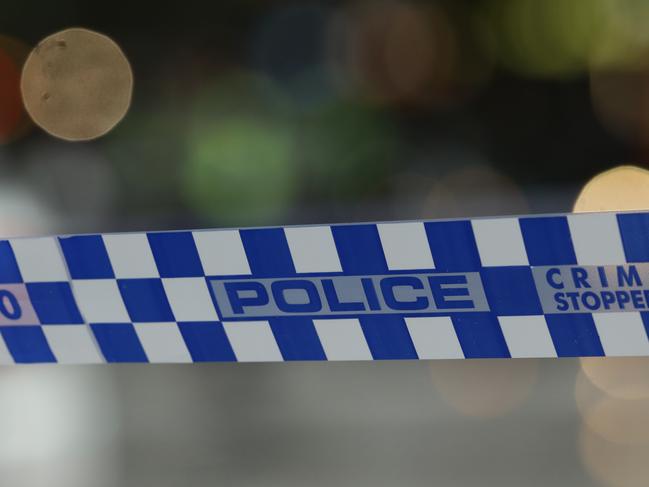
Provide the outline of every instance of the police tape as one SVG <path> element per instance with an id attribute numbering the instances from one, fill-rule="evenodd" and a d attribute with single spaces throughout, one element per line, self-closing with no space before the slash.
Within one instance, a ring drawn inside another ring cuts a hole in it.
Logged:
<path id="1" fill-rule="evenodd" d="M 604 356 L 649 356 L 649 212 L 628 212 L 289 227 L 132 233 L 8 239 L 0 242 L 0 363 L 60 363 L 351 360 Z"/>

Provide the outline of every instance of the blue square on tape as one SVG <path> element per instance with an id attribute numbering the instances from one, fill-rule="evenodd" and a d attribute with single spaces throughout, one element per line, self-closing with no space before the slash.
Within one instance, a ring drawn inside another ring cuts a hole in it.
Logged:
<path id="1" fill-rule="evenodd" d="M 268 229 L 246 229 L 240 231 L 242 242 L 244 246 L 251 270 L 252 274 L 257 277 L 284 276 L 295 274 L 295 269 L 284 231 L 282 228 L 270 228 Z"/>
<path id="2" fill-rule="evenodd" d="M 103 323 L 101 324 L 91 324 L 92 331 L 103 354 L 108 362 L 148 362 L 147 357 L 132 324 L 128 323 Z"/>
<path id="3" fill-rule="evenodd" d="M 380 239 L 377 227 L 373 224 L 362 224 L 360 225 L 345 225 L 333 226 L 331 229 L 339 256 L 343 270 L 348 273 L 355 274 L 376 274 L 385 273 L 388 269 L 382 245 Z"/>
<path id="4" fill-rule="evenodd" d="M 161 279 L 151 278 L 145 278 L 141 279 L 121 279 L 117 281 L 120 292 L 130 317 L 133 322 L 164 322 L 175 321 L 173 314 L 163 287 Z"/>
<path id="5" fill-rule="evenodd" d="M 418 357 L 411 338 L 404 320 L 402 317 L 395 315 L 365 315 L 359 319 L 362 329 L 370 350 L 374 359 L 379 360 L 402 359 L 417 359 Z"/>
<path id="6" fill-rule="evenodd" d="M 0 241 L 0 283 L 18 283 L 22 282 L 22 279 L 20 271 L 12 249 L 9 242 L 5 240 L 6 241 Z"/>
<path id="7" fill-rule="evenodd" d="M 222 324 L 219 322 L 179 322 L 178 326 L 191 356 L 194 362 L 231 361 L 236 361 L 236 358 L 228 339 Z"/>
<path id="8" fill-rule="evenodd" d="M 568 225 L 567 218 L 563 216 L 556 217 L 542 217 L 520 218 L 519 222 L 530 265 L 536 266 L 547 265 L 568 265 L 577 263 Z"/>
<path id="9" fill-rule="evenodd" d="M 59 237 L 60 244 L 72 279 L 91 279 L 114 278 L 114 273 L 101 235 L 82 235 L 84 236 L 63 237 Z"/>
<path id="10" fill-rule="evenodd" d="M 1 333 L 9 351 L 16 363 L 32 363 L 57 362 L 52 352 L 41 327 L 39 326 L 11 326 L 1 328 Z"/>
<path id="11" fill-rule="evenodd" d="M 300 317 L 291 316 L 287 317 L 278 317 L 270 319 L 269 322 L 274 336 L 284 359 L 288 361 L 299 360 L 326 360 L 326 356 L 314 326 L 313 320 L 305 317 Z"/>
<path id="12" fill-rule="evenodd" d="M 649 262 L 649 214 L 645 213 L 639 214 L 621 214 L 617 215 L 618 224 L 627 262 Z"/>
<path id="13" fill-rule="evenodd" d="M 497 318 L 490 313 L 478 312 L 472 312 L 468 313 L 455 313 L 451 318 L 459 341 L 464 354 L 466 358 L 510 358 L 510 353 L 508 348 Z"/>
<path id="14" fill-rule="evenodd" d="M 565 314 L 549 314 L 545 316 L 549 331 L 556 350 L 559 357 L 598 356 L 605 356 L 604 352 L 592 315 L 587 313 L 567 313 Z"/>
<path id="15" fill-rule="evenodd" d="M 645 331 L 649 338 L 649 312 L 641 312 L 640 314 L 645 330 Z"/>
<path id="16" fill-rule="evenodd" d="M 530 266 L 510 266 L 508 267 L 486 267 L 481 270 L 481 275 L 487 300 L 493 313 L 500 316 L 537 315 L 543 314 Z"/>
<path id="17" fill-rule="evenodd" d="M 31 302 L 39 319 L 42 324 L 75 324 L 84 323 L 72 293 L 69 282 L 44 282 L 42 283 L 27 283 L 26 286 Z"/>
<path id="18" fill-rule="evenodd" d="M 458 272 L 465 271 L 472 271 L 480 269 L 481 263 L 472 227 L 470 221 L 457 221 L 425 222 L 425 228 L 436 269 L 440 271 Z"/>
<path id="19" fill-rule="evenodd" d="M 148 233 L 147 235 L 158 270 L 161 277 L 200 277 L 204 275 L 203 270 L 195 243 L 191 232 L 165 232 L 161 233 Z"/>

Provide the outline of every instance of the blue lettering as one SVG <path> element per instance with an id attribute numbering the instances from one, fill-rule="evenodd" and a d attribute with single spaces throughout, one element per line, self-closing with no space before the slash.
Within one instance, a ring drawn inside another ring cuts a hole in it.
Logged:
<path id="1" fill-rule="evenodd" d="M 630 286 L 643 286 L 638 272 L 636 266 L 630 265 L 628 269 L 628 273 L 625 271 L 624 266 L 617 266 L 617 275 L 618 283 L 619 287 Z"/>
<path id="2" fill-rule="evenodd" d="M 368 302 L 369 309 L 373 311 L 380 310 L 381 307 L 377 295 L 376 290 L 373 283 L 372 279 L 368 278 L 361 278 L 362 285 Z"/>
<path id="3" fill-rule="evenodd" d="M 557 304 L 557 310 L 560 311 L 564 311 L 568 310 L 569 306 L 567 301 L 565 300 L 564 293 L 555 293 L 554 296 L 555 301 Z"/>
<path id="4" fill-rule="evenodd" d="M 362 302 L 341 302 L 332 279 L 324 279 L 321 281 L 325 296 L 325 297 L 329 305 L 330 310 L 334 312 L 362 311 L 366 308 Z"/>
<path id="5" fill-rule="evenodd" d="M 283 312 L 292 313 L 302 313 L 319 312 L 322 308 L 322 304 L 316 287 L 311 281 L 305 280 L 286 280 L 282 281 L 274 281 L 271 286 L 273 296 L 278 308 Z M 290 303 L 286 298 L 286 291 L 290 290 L 296 291 L 304 291 L 308 299 L 306 303 Z"/>
<path id="6" fill-rule="evenodd" d="M 265 288 L 261 283 L 253 281 L 233 281 L 223 283 L 234 314 L 244 314 L 244 307 L 253 306 L 262 306 L 269 303 L 269 297 Z M 247 294 L 254 294 L 250 296 L 245 296 L 244 293 Z"/>
<path id="7" fill-rule="evenodd" d="M 446 310 L 473 311 L 477 309 L 489 311 L 478 273 L 449 274 L 443 273 L 391 274 L 385 275 L 349 275 L 303 276 L 274 278 L 248 279 L 233 278 L 229 281 L 213 277 L 208 280 L 215 303 L 223 319 L 248 317 L 262 319 L 293 314 L 320 315 L 411 312 L 421 313 L 425 312 L 434 313 Z M 14 310 L 5 299 L 7 309 Z"/>
<path id="8" fill-rule="evenodd" d="M 605 308 L 606 309 L 610 309 L 610 305 L 614 303 L 616 298 L 614 293 L 610 291 L 602 291 L 601 294 L 602 301 Z"/>
<path id="9" fill-rule="evenodd" d="M 450 276 L 443 275 L 429 276 L 428 280 L 436 307 L 440 309 L 475 308 L 473 300 L 448 300 L 447 297 L 458 296 L 469 296 L 469 291 L 467 287 L 443 287 L 444 284 L 466 284 L 467 280 L 465 275 L 452 275 Z"/>
<path id="10" fill-rule="evenodd" d="M 576 267 L 571 269 L 572 277 L 574 283 L 576 288 L 589 288 L 591 287 L 587 280 L 588 274 L 586 270 L 582 268 Z"/>
<path id="11" fill-rule="evenodd" d="M 642 294 L 640 290 L 632 290 L 630 293 L 632 302 L 635 309 L 643 309 L 645 308 L 645 304 L 642 298 Z"/>
<path id="12" fill-rule="evenodd" d="M 553 276 L 561 276 L 560 270 L 556 268 L 552 268 L 547 271 L 546 275 L 546 279 L 549 285 L 555 289 L 563 289 L 565 286 L 560 279 L 558 282 L 553 279 Z"/>
<path id="13" fill-rule="evenodd" d="M 400 276 L 398 277 L 389 277 L 382 279 L 380 285 L 383 296 L 387 306 L 394 310 L 398 310 L 409 311 L 426 309 L 429 305 L 428 299 L 424 296 L 415 297 L 413 300 L 399 300 L 395 295 L 395 288 L 410 288 L 414 290 L 420 290 L 424 288 L 423 284 L 420 279 L 410 276 Z"/>
<path id="14" fill-rule="evenodd" d="M 620 309 L 624 309 L 625 305 L 626 304 L 630 302 L 630 298 L 629 294 L 625 291 L 616 291 L 615 293 Z"/>
<path id="15" fill-rule="evenodd" d="M 22 311 L 17 299 L 12 293 L 6 290 L 0 290 L 0 313 L 8 319 L 14 320 L 18 320 L 22 315 Z"/>
<path id="16" fill-rule="evenodd" d="M 592 311 L 597 309 L 601 306 L 601 302 L 599 297 L 595 293 L 591 291 L 583 292 L 582 298 L 582 302 L 584 307 Z"/>
<path id="17" fill-rule="evenodd" d="M 606 275 L 605 268 L 601 266 L 598 266 L 597 268 L 600 280 L 602 287 L 608 287 L 608 279 Z"/>
<path id="18" fill-rule="evenodd" d="M 569 299 L 570 299 L 572 307 L 576 310 L 580 309 L 578 298 L 580 293 L 576 292 L 569 292 L 565 294 Z"/>

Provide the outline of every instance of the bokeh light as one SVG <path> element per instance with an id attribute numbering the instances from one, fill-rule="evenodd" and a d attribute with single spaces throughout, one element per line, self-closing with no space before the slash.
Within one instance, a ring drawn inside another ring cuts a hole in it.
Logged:
<path id="1" fill-rule="evenodd" d="M 272 13 L 265 18 L 256 36 L 254 43 L 254 59 L 261 69 L 278 80 L 290 80 L 302 72 L 319 63 L 324 52 L 324 28 L 327 18 L 327 11 L 321 5 L 306 3 L 294 5 L 290 5 Z"/>
<path id="2" fill-rule="evenodd" d="M 111 212 L 114 204 L 117 184 L 112 164 L 97 148 L 89 146 L 73 147 L 69 144 L 50 139 L 39 144 L 33 144 L 24 154 L 21 161 L 23 168 L 33 190 L 48 207 L 59 215 L 64 215 L 68 229 L 76 229 L 80 231 L 101 231 Z"/>
<path id="3" fill-rule="evenodd" d="M 635 166 L 620 166 L 599 174 L 593 178 L 583 187 L 574 204 L 574 212 L 635 210 L 649 208 L 649 171 Z M 617 397 L 628 398 L 646 397 L 649 393 L 649 376 L 646 372 L 649 367 L 649 359 L 640 357 L 610 359 L 592 358 L 581 358 L 581 364 L 584 374 L 595 384 L 603 390 Z"/>
<path id="4" fill-rule="evenodd" d="M 292 164 L 294 147 L 291 132 L 269 121 L 243 116 L 206 125 L 194 131 L 190 140 L 189 161 L 185 169 L 185 182 L 190 202 L 208 214 L 233 221 L 249 220 L 254 215 L 267 217 L 287 208 L 294 191 L 295 169 Z"/>
<path id="5" fill-rule="evenodd" d="M 629 399 L 636 399 L 649 397 L 649 359 L 638 357 L 613 357 L 608 359 L 597 358 L 581 358 L 581 365 L 582 371 L 594 385 L 614 397 Z"/>
<path id="6" fill-rule="evenodd" d="M 65 374 L 58 373 L 52 368 L 41 368 L 35 369 L 3 369 L 0 379 L 0 428 L 3 434 L 0 444 L 0 474 L 6 484 L 27 486 L 48 485 L 54 487 L 80 487 L 89 485 L 106 486 L 115 485 L 118 479 L 114 471 L 117 464 L 117 451 L 115 439 L 119 429 L 119 419 L 112 396 L 113 384 L 108 371 L 98 374 L 82 368 L 71 369 Z"/>
<path id="7" fill-rule="evenodd" d="M 581 358 L 581 370 L 576 379 L 575 397 L 582 419 L 582 426 L 579 439 L 579 450 L 584 464 L 591 475 L 608 485 L 631 487 L 645 485 L 649 470 L 646 458 L 649 453 L 649 378 L 649 357 L 633 357 L 629 358 Z M 646 209 L 649 205 L 649 171 L 633 166 L 621 166 L 597 175 L 585 185 L 574 204 L 575 212 L 629 210 Z"/>
<path id="8" fill-rule="evenodd" d="M 48 206 L 45 200 L 22 182 L 14 177 L 3 176 L 0 180 L 0 238 L 41 235 L 60 230 L 60 216 L 54 213 Z"/>
<path id="9" fill-rule="evenodd" d="M 589 473 L 602 484 L 611 487 L 646 487 L 649 476 L 649 463 L 647 459 L 649 455 L 649 445 L 632 445 L 616 443 L 606 440 L 585 425 L 581 426 L 578 441 L 579 452 L 584 465 Z"/>
<path id="10" fill-rule="evenodd" d="M 569 78 L 584 72 L 589 65 L 591 54 L 604 26 L 605 10 L 601 0 L 586 2 L 579 0 L 508 0 L 504 2 L 492 1 L 486 5 L 485 17 L 490 17 L 497 42 L 498 55 L 502 63 L 511 70 L 524 76 L 547 78 Z"/>
<path id="11" fill-rule="evenodd" d="M 622 67 L 629 63 L 634 64 L 649 47 L 649 36 L 646 29 L 646 19 L 649 14 L 649 6 L 646 2 L 631 0 L 598 0 L 597 5 L 603 14 L 603 27 L 597 38 L 595 49 L 591 58 L 591 65 L 598 68 Z"/>
<path id="12" fill-rule="evenodd" d="M 271 81 L 251 74 L 239 73 L 214 84 L 205 94 L 197 99 L 187 130 L 187 153 L 181 176 L 184 196 L 191 207 L 211 221 L 245 224 L 275 217 L 288 209 L 296 194 L 298 175 L 295 156 L 296 144 L 293 127 L 288 116 L 291 112 L 285 96 Z"/>
<path id="13" fill-rule="evenodd" d="M 590 75 L 590 91 L 593 108 L 601 123 L 612 133 L 625 140 L 645 146 L 649 143 L 649 51 L 646 51 L 644 57 L 634 63 L 621 67 L 613 67 L 593 70 Z"/>
<path id="14" fill-rule="evenodd" d="M 459 36 L 451 19 L 441 7 L 389 0 L 372 2 L 359 2 L 339 11 L 329 30 L 329 58 L 335 78 L 345 89 L 376 102 L 445 106 L 464 98 L 485 76 L 480 70 L 489 66 L 474 50 L 466 49 L 465 43 L 470 43 L 470 36 Z"/>
<path id="15" fill-rule="evenodd" d="M 282 6 L 264 18 L 253 40 L 253 63 L 258 69 L 268 75 L 275 81 L 285 86 L 290 95 L 307 108 L 325 101 L 335 95 L 334 83 L 325 65 L 326 43 L 326 32 L 330 14 L 330 10 L 319 4 L 306 2 Z"/>
<path id="16" fill-rule="evenodd" d="M 538 373 L 538 360 L 528 359 L 517 359 L 514 363 L 510 360 L 481 360 L 433 361 L 430 366 L 433 383 L 445 401 L 451 405 L 458 412 L 467 416 L 479 418 L 490 418 L 504 415 L 523 404 L 529 396 L 537 381 Z"/>
<path id="17" fill-rule="evenodd" d="M 29 120 L 23 106 L 20 90 L 20 74 L 23 63 L 30 49 L 19 40 L 5 35 L 0 35 L 0 145 L 5 144 L 17 138 L 25 133 L 29 125 Z"/>
<path id="18" fill-rule="evenodd" d="M 302 163 L 305 187 L 302 193 L 307 193 L 311 198 L 316 197 L 339 204 L 352 199 L 367 200 L 381 195 L 386 189 L 386 183 L 395 170 L 395 164 L 400 155 L 400 145 L 396 129 L 389 119 L 378 110 L 364 104 L 341 100 L 337 100 L 321 106 L 304 115 L 299 126 L 299 159 Z"/>
<path id="19" fill-rule="evenodd" d="M 646 19 L 649 14 L 649 3 L 629 0 L 597 0 L 604 6 L 605 18 L 605 26 L 598 38 L 597 45 L 591 60 L 590 85 L 591 100 L 596 114 L 602 124 L 612 133 L 629 142 L 639 144 L 645 148 L 649 142 L 649 65 L 649 38 L 646 27 Z"/>
<path id="20" fill-rule="evenodd" d="M 578 212 L 605 211 L 619 211 L 645 209 L 649 208 L 649 171 L 640 167 L 630 166 L 620 166 L 601 173 L 592 178 L 583 188 L 579 194 L 574 204 L 573 211 Z"/>
<path id="21" fill-rule="evenodd" d="M 481 216 L 504 214 L 523 214 L 527 212 L 528 205 L 524 194 L 514 181 L 505 175 L 496 171 L 484 161 L 474 155 L 457 153 L 449 155 L 449 160 L 463 160 L 466 164 L 454 169 L 449 169 L 432 182 L 432 186 L 424 201 L 421 216 L 427 218 Z"/>
<path id="22" fill-rule="evenodd" d="M 19 89 L 19 70 L 8 55 L 0 50 L 0 91 L 2 98 L 0 102 L 1 111 L 0 112 L 0 141 L 6 143 L 20 121 L 21 113 L 21 103 Z"/>
<path id="23" fill-rule="evenodd" d="M 0 239 L 15 237 L 20 237 L 42 235 L 62 230 L 61 221 L 61 216 L 49 205 L 46 197 L 38 192 L 31 183 L 18 175 L 6 169 L 14 165 L 20 165 L 22 161 L 8 151 L 0 151 Z"/>
<path id="24" fill-rule="evenodd" d="M 635 445 L 649 444 L 649 397 L 636 394 L 632 397 L 616 397 L 611 395 L 606 391 L 596 386 L 582 369 L 577 375 L 575 385 L 575 396 L 577 407 L 583 422 L 589 429 L 608 441 L 624 444 Z M 611 358 L 611 362 L 616 363 L 617 358 Z M 639 368 L 646 371 L 646 365 Z M 630 367 L 626 370 L 631 371 Z"/>
<path id="25" fill-rule="evenodd" d="M 84 29 L 74 28 L 55 33 L 41 41 L 28 57 L 23 70 L 21 84 L 22 97 L 28 112 L 36 124 L 52 135 L 70 141 L 90 140 L 101 136 L 113 129 L 125 115 L 130 105 L 133 86 L 133 76 L 129 62 L 119 46 L 107 36 Z"/>
<path id="26" fill-rule="evenodd" d="M 393 101 L 409 96 L 423 87 L 432 67 L 434 54 L 434 41 L 432 28 L 422 17 L 422 10 L 411 4 L 392 1 L 356 3 L 339 12 L 329 28 L 329 51 L 332 68 L 339 83 L 351 90 L 357 90 L 365 96 L 378 101 Z"/>
<path id="27" fill-rule="evenodd" d="M 176 213 L 183 205 L 180 193 L 181 169 L 187 157 L 185 134 L 187 116 L 184 111 L 174 103 L 170 102 L 162 106 L 156 104 L 143 110 L 133 109 L 120 125 L 120 137 L 105 139 L 105 155 L 114 171 L 118 196 L 115 200 L 119 205 L 119 210 L 129 214 L 135 221 L 145 215 L 163 216 Z"/>
<path id="28" fill-rule="evenodd" d="M 526 359 L 517 361 L 501 360 L 457 361 L 431 364 L 433 383 L 444 399 L 459 412 L 470 417 L 489 418 L 505 415 L 523 404 L 537 383 L 539 361 Z M 515 213 L 524 213 L 527 208 L 526 200 L 522 192 L 512 180 L 496 171 L 480 156 L 469 151 L 454 148 L 437 155 L 440 159 L 454 162 L 458 167 L 446 167 L 447 171 L 428 183 L 432 186 L 420 210 L 422 218 L 459 217 Z M 439 168 L 442 164 L 434 164 Z"/>

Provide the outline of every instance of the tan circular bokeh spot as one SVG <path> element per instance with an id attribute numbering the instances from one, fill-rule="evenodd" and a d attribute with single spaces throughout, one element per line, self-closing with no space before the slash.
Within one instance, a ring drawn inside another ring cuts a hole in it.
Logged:
<path id="1" fill-rule="evenodd" d="M 613 168 L 597 175 L 584 186 L 574 205 L 574 212 L 643 210 L 649 208 L 649 171 L 639 167 L 627 165 Z M 601 358 L 580 358 L 582 369 L 586 376 L 598 387 L 615 397 L 630 399 L 649 398 L 649 357 L 631 357 Z"/>
<path id="2" fill-rule="evenodd" d="M 26 109 L 36 124 L 52 135 L 69 141 L 80 141 L 94 139 L 107 133 L 124 117 L 130 105 L 133 85 L 133 76 L 129 62 L 117 44 L 106 36 L 86 29 L 71 28 L 52 35 L 41 41 L 28 57 L 22 73 L 21 90 Z"/>
<path id="3" fill-rule="evenodd" d="M 575 201 L 573 212 L 612 211 L 621 211 L 649 209 L 649 171 L 639 167 L 626 165 L 616 167 L 598 174 L 585 185 Z"/>
<path id="4" fill-rule="evenodd" d="M 433 361 L 430 366 L 433 383 L 444 400 L 458 412 L 467 416 L 479 418 L 491 418 L 505 415 L 525 402 L 529 397 L 538 379 L 538 361 L 533 359 L 515 360 L 474 359 L 476 360 L 455 360 Z"/>

